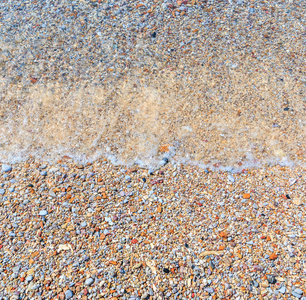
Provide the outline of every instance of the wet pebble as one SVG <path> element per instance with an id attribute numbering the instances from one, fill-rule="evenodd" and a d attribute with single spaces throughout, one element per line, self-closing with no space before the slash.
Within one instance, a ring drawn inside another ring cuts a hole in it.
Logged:
<path id="1" fill-rule="evenodd" d="M 2 172 L 8 172 L 12 171 L 12 166 L 5 164 L 3 164 L 2 167 Z"/>

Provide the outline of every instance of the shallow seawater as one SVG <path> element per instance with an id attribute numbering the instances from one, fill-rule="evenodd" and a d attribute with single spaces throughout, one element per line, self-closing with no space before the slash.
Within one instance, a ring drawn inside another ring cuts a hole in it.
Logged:
<path id="1" fill-rule="evenodd" d="M 303 34 L 303 3 L 295 2 L 286 6 L 274 1 L 269 9 L 261 3 L 254 3 L 252 10 L 241 1 L 219 2 L 210 6 L 204 1 L 194 1 L 194 5 L 185 6 L 186 14 L 172 14 L 170 8 L 156 1 L 153 6 L 147 1 L 145 6 L 151 7 L 150 14 L 144 14 L 126 2 L 102 1 L 76 1 L 72 3 L 66 1 L 31 1 L 9 6 L 3 3 L 0 7 L 0 162 L 14 162 L 26 159 L 31 156 L 46 160 L 56 160 L 65 155 L 81 162 L 91 161 L 101 157 L 107 157 L 115 163 L 156 167 L 166 158 L 188 164 L 194 164 L 205 167 L 234 169 L 267 164 L 300 165 L 305 163 L 305 111 L 306 85 L 304 59 L 305 40 Z"/>

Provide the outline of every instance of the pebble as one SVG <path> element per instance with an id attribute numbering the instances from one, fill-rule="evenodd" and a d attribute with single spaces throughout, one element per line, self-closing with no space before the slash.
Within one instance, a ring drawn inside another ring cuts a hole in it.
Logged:
<path id="1" fill-rule="evenodd" d="M 212 288 L 205 288 L 204 290 L 210 294 L 213 294 L 214 293 L 214 289 Z"/>
<path id="2" fill-rule="evenodd" d="M 287 293 L 286 292 L 286 288 L 287 287 L 283 286 L 279 289 L 278 290 L 279 292 L 283 294 Z"/>
<path id="3" fill-rule="evenodd" d="M 6 164 L 2 164 L 2 172 L 8 172 L 12 171 L 12 166 Z"/>
<path id="4" fill-rule="evenodd" d="M 295 297 L 299 299 L 302 298 L 302 295 L 294 291 L 293 290 L 291 294 Z"/>
<path id="5" fill-rule="evenodd" d="M 85 284 L 89 286 L 93 284 L 94 283 L 94 279 L 92 278 L 87 278 L 85 282 Z"/>
<path id="6" fill-rule="evenodd" d="M 294 288 L 294 292 L 300 295 L 304 294 L 303 293 L 303 292 L 300 288 L 296 288 L 295 290 Z"/>
<path id="7" fill-rule="evenodd" d="M 276 282 L 276 278 L 272 275 L 267 275 L 267 279 L 270 284 L 275 284 Z"/>
<path id="8" fill-rule="evenodd" d="M 48 213 L 48 211 L 46 210 L 41 210 L 39 213 L 40 216 L 46 216 Z"/>
<path id="9" fill-rule="evenodd" d="M 229 174 L 228 176 L 228 180 L 232 182 L 233 184 L 235 181 L 235 180 L 234 176 L 233 176 Z"/>
<path id="10" fill-rule="evenodd" d="M 73 292 L 70 290 L 66 290 L 65 293 L 65 299 L 71 299 L 73 296 Z"/>
<path id="11" fill-rule="evenodd" d="M 33 280 L 33 276 L 31 275 L 30 275 L 26 277 L 26 281 L 29 282 Z"/>

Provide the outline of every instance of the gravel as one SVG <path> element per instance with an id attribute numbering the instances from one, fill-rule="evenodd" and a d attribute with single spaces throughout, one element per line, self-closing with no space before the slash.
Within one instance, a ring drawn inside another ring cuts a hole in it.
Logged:
<path id="1" fill-rule="evenodd" d="M 206 170 L 198 167 L 179 164 L 172 160 L 151 175 L 144 169 L 137 167 L 130 169 L 120 165 L 115 166 L 109 161 L 102 159 L 81 166 L 70 158 L 64 158 L 57 163 L 47 165 L 48 175 L 41 177 L 40 172 L 41 161 L 32 159 L 22 163 L 14 164 L 8 178 L 0 178 L 8 187 L 15 185 L 15 192 L 2 195 L 0 201 L 1 224 L 0 229 L 0 251 L 2 282 L 6 288 L 1 290 L 5 297 L 12 297 L 16 291 L 22 299 L 38 297 L 67 299 L 80 297 L 95 298 L 123 297 L 129 299 L 137 294 L 141 298 L 158 293 L 163 297 L 180 297 L 206 298 L 247 297 L 277 299 L 285 296 L 300 298 L 305 297 L 305 273 L 304 262 L 306 250 L 305 205 L 305 169 L 276 166 L 234 172 L 235 182 L 228 181 L 229 172 Z M 133 194 L 124 205 L 119 191 Z M 292 177 L 298 179 L 293 186 L 287 179 Z M 293 202 L 296 198 L 301 199 L 298 205 Z M 55 197 L 50 197 L 50 189 L 55 193 Z M 56 167 L 56 173 L 49 171 Z M 252 207 L 255 202 L 258 209 Z"/>

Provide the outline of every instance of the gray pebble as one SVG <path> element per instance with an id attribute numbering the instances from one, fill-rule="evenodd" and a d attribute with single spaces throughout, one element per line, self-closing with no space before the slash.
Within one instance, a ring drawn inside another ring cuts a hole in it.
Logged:
<path id="1" fill-rule="evenodd" d="M 297 288 L 293 291 L 296 293 L 302 295 L 303 293 L 303 291 L 299 288 Z"/>
<path id="2" fill-rule="evenodd" d="M 279 289 L 278 290 L 279 292 L 283 294 L 287 293 L 286 292 L 286 288 L 287 287 L 283 286 Z"/>
<path id="3" fill-rule="evenodd" d="M 39 213 L 40 216 L 46 216 L 48 213 L 48 211 L 46 210 L 41 210 Z"/>
<path id="4" fill-rule="evenodd" d="M 275 284 L 276 282 L 276 278 L 272 275 L 267 275 L 267 279 L 270 284 Z"/>
<path id="5" fill-rule="evenodd" d="M 0 194 L 3 195 L 5 194 L 5 189 L 0 189 Z"/>
<path id="6" fill-rule="evenodd" d="M 32 275 L 28 275 L 30 276 L 27 276 L 25 280 L 28 282 L 32 281 L 33 280 L 33 276 Z"/>
<path id="7" fill-rule="evenodd" d="M 14 267 L 12 269 L 13 272 L 18 274 L 20 269 L 20 267 L 18 266 Z"/>
<path id="8" fill-rule="evenodd" d="M 228 176 L 228 180 L 233 183 L 235 182 L 235 178 L 230 174 Z"/>
<path id="9" fill-rule="evenodd" d="M 302 296 L 302 294 L 297 293 L 294 291 L 292 291 L 292 295 L 295 296 L 295 297 L 300 299 Z"/>
<path id="10" fill-rule="evenodd" d="M 2 167 L 2 172 L 10 172 L 12 169 L 13 168 L 9 165 L 3 164 Z"/>
<path id="11" fill-rule="evenodd" d="M 214 293 L 214 289 L 209 287 L 204 289 L 204 290 L 210 294 L 213 294 Z"/>
<path id="12" fill-rule="evenodd" d="M 92 285 L 94 283 L 94 279 L 92 278 L 88 278 L 87 280 L 86 278 L 85 285 L 91 286 L 89 285 Z"/>
<path id="13" fill-rule="evenodd" d="M 56 198 L 56 196 L 55 191 L 54 193 L 51 189 L 49 192 L 49 194 L 50 196 Z"/>
<path id="14" fill-rule="evenodd" d="M 73 292 L 69 290 L 68 289 L 65 293 L 65 299 L 69 299 L 73 297 Z"/>

